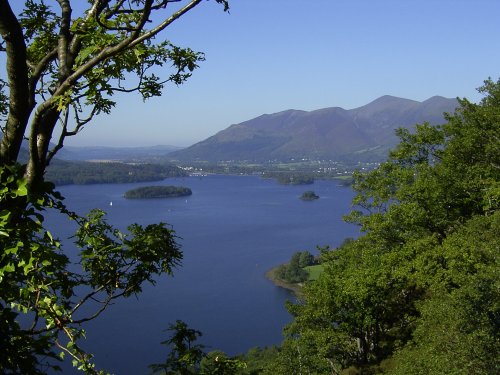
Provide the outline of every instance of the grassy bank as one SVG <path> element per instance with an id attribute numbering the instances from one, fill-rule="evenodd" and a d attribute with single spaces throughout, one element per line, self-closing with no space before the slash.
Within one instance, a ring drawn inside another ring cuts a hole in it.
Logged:
<path id="1" fill-rule="evenodd" d="M 310 266 L 303 268 L 307 271 L 309 275 L 308 281 L 313 281 L 317 280 L 321 273 L 323 272 L 324 268 L 322 264 L 320 264 L 316 265 Z"/>

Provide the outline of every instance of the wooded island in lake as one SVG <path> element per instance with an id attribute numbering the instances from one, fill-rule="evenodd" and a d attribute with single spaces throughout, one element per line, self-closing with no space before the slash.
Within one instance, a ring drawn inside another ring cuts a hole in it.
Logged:
<path id="1" fill-rule="evenodd" d="M 301 195 L 300 199 L 310 201 L 310 200 L 314 200 L 319 199 L 319 196 L 317 195 L 312 191 L 306 191 Z"/>
<path id="2" fill-rule="evenodd" d="M 187 196 L 191 195 L 192 193 L 191 189 L 181 186 L 146 186 L 127 191 L 123 196 L 127 199 L 138 199 L 161 198 L 165 198 Z"/>

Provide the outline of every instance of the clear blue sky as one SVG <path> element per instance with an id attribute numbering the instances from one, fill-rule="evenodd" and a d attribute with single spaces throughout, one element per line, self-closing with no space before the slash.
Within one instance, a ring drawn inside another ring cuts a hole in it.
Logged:
<path id="1" fill-rule="evenodd" d="M 176 44 L 205 52 L 206 60 L 187 83 L 180 87 L 169 86 L 162 97 L 143 102 L 138 96 L 123 97 L 111 116 L 101 116 L 81 134 L 73 138 L 69 144 L 82 145 L 138 146 L 164 144 L 186 146 L 202 140 L 229 126 L 263 114 L 290 109 L 312 110 L 327 107 L 338 106 L 348 109 L 366 104 L 380 96 L 387 94 L 421 101 L 435 95 L 450 97 L 466 97 L 474 101 L 479 99 L 476 89 L 487 77 L 500 78 L 500 0 L 230 0 L 230 14 L 223 13 L 221 6 L 211 0 L 202 3 L 163 35 Z"/>

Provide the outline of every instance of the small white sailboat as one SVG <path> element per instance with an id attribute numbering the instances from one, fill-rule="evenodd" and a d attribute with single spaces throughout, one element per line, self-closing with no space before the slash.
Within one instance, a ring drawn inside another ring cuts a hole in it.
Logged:
<path id="1" fill-rule="evenodd" d="M 113 202 L 111 200 L 109 204 L 111 206 L 113 206 Z"/>

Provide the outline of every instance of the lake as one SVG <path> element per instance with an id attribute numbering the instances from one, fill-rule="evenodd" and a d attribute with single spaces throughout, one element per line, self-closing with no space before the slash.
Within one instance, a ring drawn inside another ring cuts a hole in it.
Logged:
<path id="1" fill-rule="evenodd" d="M 66 197 L 66 206 L 82 215 L 93 208 L 101 208 L 108 212 L 108 221 L 121 229 L 132 223 L 147 224 L 163 221 L 171 224 L 177 235 L 184 254 L 182 266 L 175 270 L 173 277 L 159 277 L 156 287 L 147 286 L 139 297 L 131 297 L 112 306 L 100 317 L 86 326 L 87 339 L 82 346 L 94 353 L 97 366 L 116 374 L 147 374 L 147 364 L 162 362 L 166 356 L 166 347 L 159 344 L 170 336 L 164 330 L 178 319 L 184 320 L 191 328 L 204 332 L 200 341 L 209 350 L 220 349 L 231 355 L 246 352 L 250 347 L 276 345 L 282 341 L 282 329 L 291 319 L 284 306 L 286 300 L 294 298 L 289 292 L 274 285 L 265 278 L 265 272 L 277 265 L 288 261 L 294 252 L 308 250 L 315 254 L 317 245 L 338 245 L 347 237 L 357 237 L 358 227 L 342 222 L 342 215 L 348 213 L 353 193 L 349 188 L 339 186 L 337 181 L 317 181 L 312 185 L 295 186 L 283 185 L 255 176 L 210 175 L 202 177 L 174 178 L 155 183 L 80 185 L 62 186 L 57 189 Z M 180 198 L 139 200 L 127 200 L 122 197 L 126 190 L 147 185 L 180 185 L 189 187 L 194 195 Z M 71 228 L 68 220 L 50 216 L 50 227 L 62 238 L 69 235 Z M 321 198 L 314 201 L 303 201 L 298 198 L 305 190 L 313 190 Z"/>

